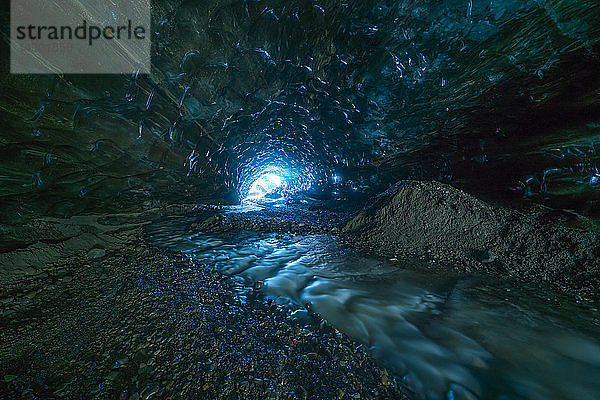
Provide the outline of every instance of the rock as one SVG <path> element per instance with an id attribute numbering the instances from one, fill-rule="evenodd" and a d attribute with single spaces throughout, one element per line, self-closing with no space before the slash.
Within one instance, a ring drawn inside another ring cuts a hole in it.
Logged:
<path id="1" fill-rule="evenodd" d="M 389 379 L 387 370 L 384 369 L 382 373 L 381 381 L 383 385 L 387 386 L 389 383 Z"/>
<path id="2" fill-rule="evenodd" d="M 498 260 L 498 256 L 492 252 L 488 250 L 485 250 L 481 255 L 481 259 L 479 260 L 483 263 L 491 263 L 497 260 Z"/>
<path id="3" fill-rule="evenodd" d="M 87 257 L 93 259 L 98 259 L 102 258 L 106 255 L 106 251 L 104 249 L 94 248 L 89 251 Z"/>
<path id="4" fill-rule="evenodd" d="M 34 291 L 27 293 L 24 297 L 28 299 L 34 299 L 32 298 L 36 297 L 37 293 Z"/>
<path id="5" fill-rule="evenodd" d="M 116 371 L 114 371 L 110 373 L 107 378 L 110 381 L 114 381 L 118 376 L 118 372 Z"/>

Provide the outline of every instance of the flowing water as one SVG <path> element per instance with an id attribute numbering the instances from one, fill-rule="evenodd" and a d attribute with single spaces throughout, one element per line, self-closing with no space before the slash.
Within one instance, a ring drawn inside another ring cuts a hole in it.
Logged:
<path id="1" fill-rule="evenodd" d="M 327 235 L 302 236 L 286 234 L 270 234 L 245 231 L 221 234 L 187 233 L 183 221 L 171 221 L 149 228 L 151 241 L 163 247 L 181 252 L 195 259 L 207 268 L 214 268 L 239 282 L 239 294 L 242 298 L 255 281 L 264 281 L 266 295 L 290 306 L 299 319 L 307 318 L 306 303 L 334 326 L 367 346 L 422 399 L 554 399 L 595 400 L 600 398 L 600 311 L 588 305 L 584 307 L 569 297 L 538 286 L 528 286 L 509 281 L 450 277 L 418 272 L 394 263 L 367 258 L 338 244 L 335 237 Z"/>

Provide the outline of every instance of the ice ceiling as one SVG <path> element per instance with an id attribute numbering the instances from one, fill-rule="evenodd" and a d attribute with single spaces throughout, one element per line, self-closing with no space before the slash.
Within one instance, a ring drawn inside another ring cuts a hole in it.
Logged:
<path id="1" fill-rule="evenodd" d="M 400 178 L 437 179 L 486 195 L 525 197 L 593 214 L 600 196 L 598 161 L 600 126 L 600 8 L 596 0 L 333 1 L 153 1 L 153 74 L 124 76 L 8 76 L 6 60 L 3 64 L 0 99 L 0 200 L 13 218 L 37 212 L 63 215 L 169 202 L 209 199 L 241 200 L 264 171 L 273 168 L 292 172 L 286 180 L 297 191 L 307 190 L 315 196 L 331 195 L 343 200 L 347 193 L 376 191 Z M 7 25 L 3 23 L 3 51 L 7 51 Z"/>

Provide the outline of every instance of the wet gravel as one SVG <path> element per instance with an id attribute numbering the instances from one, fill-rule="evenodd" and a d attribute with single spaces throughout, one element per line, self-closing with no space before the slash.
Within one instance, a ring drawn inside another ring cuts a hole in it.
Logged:
<path id="1" fill-rule="evenodd" d="M 23 276 L 19 282 L 2 286 L 2 316 L 0 323 L 0 397 L 4 399 L 169 399 L 334 399 L 405 398 L 408 393 L 404 386 L 373 359 L 365 348 L 329 326 L 316 315 L 308 325 L 292 318 L 289 310 L 261 297 L 260 291 L 251 293 L 246 300 L 234 295 L 232 281 L 189 260 L 139 243 L 67 260 Z"/>
<path id="2" fill-rule="evenodd" d="M 192 231 L 210 232 L 215 233 L 246 230 L 260 232 L 271 232 L 305 234 L 335 233 L 343 223 L 347 222 L 350 212 L 346 211 L 328 209 L 306 205 L 291 205 L 286 205 L 266 207 L 258 206 L 253 209 L 215 215 L 205 218 L 199 218 L 191 226 Z"/>

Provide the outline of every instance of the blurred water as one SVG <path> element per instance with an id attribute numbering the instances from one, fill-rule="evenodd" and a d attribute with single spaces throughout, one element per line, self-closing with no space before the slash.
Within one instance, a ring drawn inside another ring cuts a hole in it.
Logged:
<path id="1" fill-rule="evenodd" d="M 368 346 L 423 399 L 523 399 L 540 400 L 554 399 L 595 400 L 600 398 L 600 312 L 596 309 L 586 309 L 571 299 L 543 288 L 517 285 L 513 282 L 472 278 L 461 279 L 421 273 L 389 263 L 363 257 L 339 246 L 335 238 L 327 235 L 301 236 L 240 232 L 221 235 L 184 234 L 173 223 L 152 227 L 149 232 L 153 241 L 164 247 L 185 253 L 207 267 L 232 276 L 238 281 L 240 297 L 255 281 L 264 281 L 266 294 L 295 309 L 298 317 L 306 313 L 304 305 L 308 303 L 335 327 Z"/>

